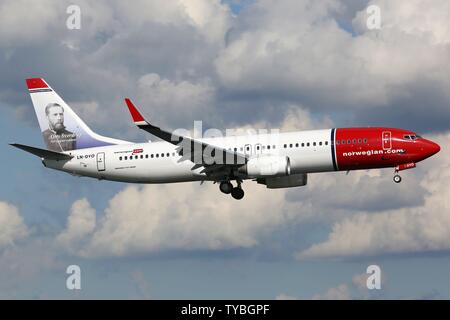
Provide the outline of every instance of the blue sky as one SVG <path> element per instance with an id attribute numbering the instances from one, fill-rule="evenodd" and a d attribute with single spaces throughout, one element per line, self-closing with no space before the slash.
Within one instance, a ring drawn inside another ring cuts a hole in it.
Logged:
<path id="1" fill-rule="evenodd" d="M 0 238 L 0 298 L 121 298 L 200 299 L 351 298 L 358 299 L 399 298 L 450 298 L 450 282 L 447 275 L 450 259 L 449 189 L 445 179 L 450 173 L 447 145 L 450 140 L 449 78 L 450 34 L 444 12 L 449 12 L 447 1 L 438 2 L 426 12 L 415 7 L 408 1 L 369 1 L 382 7 L 383 28 L 373 31 L 365 29 L 367 1 L 310 0 L 290 1 L 192 1 L 183 3 L 167 1 L 136 1 L 132 7 L 123 1 L 70 1 L 81 6 L 82 30 L 68 30 L 65 26 L 67 1 L 41 0 L 40 6 L 24 1 L 3 1 L 0 5 L 0 87 L 0 150 L 2 157 L 0 197 L 1 232 L 10 238 Z M 152 120 L 168 128 L 192 128 L 194 120 L 204 120 L 204 127 L 229 128 L 245 126 L 276 128 L 284 130 L 374 125 L 394 126 L 414 130 L 440 143 L 442 152 L 404 174 L 401 186 L 392 184 L 392 170 L 310 175 L 308 187 L 272 191 L 246 183 L 246 198 L 239 204 L 220 194 L 216 185 L 192 183 L 163 186 L 135 186 L 72 176 L 44 168 L 38 159 L 7 145 L 16 142 L 40 147 L 44 146 L 24 81 L 25 77 L 43 76 L 93 130 L 101 134 L 134 141 L 153 139 L 135 128 L 124 108 L 123 97 L 132 97 Z M 60 242 L 61 234 L 77 235 L 67 225 L 68 219 L 86 215 L 96 220 L 93 230 L 83 230 L 82 239 Z M 372 263 L 382 267 L 382 291 L 368 291 L 359 280 Z M 73 292 L 65 289 L 66 268 L 75 263 L 82 269 L 82 290 Z M 27 230 L 22 237 L 10 230 Z M 180 234 L 186 241 L 177 241 Z"/>

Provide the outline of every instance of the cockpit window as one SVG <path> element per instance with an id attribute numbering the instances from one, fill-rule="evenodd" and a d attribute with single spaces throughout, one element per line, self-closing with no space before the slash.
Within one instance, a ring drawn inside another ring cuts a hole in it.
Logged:
<path id="1" fill-rule="evenodd" d="M 404 135 L 404 139 L 411 140 L 415 140 L 419 138 L 421 138 L 421 136 L 415 134 L 411 134 L 409 135 Z"/>

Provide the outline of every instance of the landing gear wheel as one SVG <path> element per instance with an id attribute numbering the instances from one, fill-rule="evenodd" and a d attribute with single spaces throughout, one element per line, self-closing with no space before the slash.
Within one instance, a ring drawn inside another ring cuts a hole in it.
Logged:
<path id="1" fill-rule="evenodd" d="M 222 193 L 229 194 L 231 193 L 233 189 L 233 185 L 228 181 L 223 181 L 222 183 L 221 181 L 219 188 Z"/>
<path id="2" fill-rule="evenodd" d="M 402 179 L 400 175 L 394 175 L 393 180 L 395 183 L 400 183 Z"/>
<path id="3" fill-rule="evenodd" d="M 243 198 L 244 197 L 244 193 L 243 189 L 239 187 L 236 187 L 232 189 L 231 194 L 234 199 L 239 200 Z"/>

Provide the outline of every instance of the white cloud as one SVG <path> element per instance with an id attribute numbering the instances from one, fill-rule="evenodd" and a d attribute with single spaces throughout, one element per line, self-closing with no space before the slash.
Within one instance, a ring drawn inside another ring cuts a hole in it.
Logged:
<path id="1" fill-rule="evenodd" d="M 414 95 L 417 83 L 424 88 L 431 86 L 437 87 L 442 94 L 450 84 L 450 47 L 446 45 L 450 32 L 448 26 L 450 12 L 447 1 L 436 1 L 416 0 L 413 5 L 410 1 L 372 1 L 382 7 L 383 26 L 381 30 L 371 31 L 364 27 L 367 17 L 366 10 L 360 12 L 354 22 L 360 33 L 354 35 L 337 24 L 333 13 L 342 9 L 338 1 L 316 1 L 308 0 L 276 2 L 272 0 L 260 0 L 244 15 L 230 34 L 230 40 L 226 48 L 220 52 L 215 64 L 221 83 L 230 90 L 257 93 L 268 96 L 281 95 L 314 101 L 315 107 L 331 110 L 344 106 L 356 110 L 379 106 L 388 106 L 400 99 L 407 99 Z M 433 9 L 423 10 L 428 7 Z"/>
<path id="2" fill-rule="evenodd" d="M 86 239 L 94 230 L 96 225 L 96 213 L 94 209 L 90 206 L 89 202 L 85 199 L 81 199 L 74 202 L 71 207 L 70 212 L 67 223 L 66 229 L 64 230 L 57 236 L 56 241 L 62 246 L 69 250 L 75 250 L 75 248 L 79 246 L 82 241 Z"/>
<path id="3" fill-rule="evenodd" d="M 450 4 L 448 1 L 434 0 L 416 0 L 400 1 L 378 0 L 372 0 L 367 4 L 380 7 L 381 13 L 382 28 L 391 29 L 397 29 L 412 36 L 422 38 L 434 44 L 443 44 L 450 43 L 450 30 L 448 20 L 448 14 L 450 11 Z M 355 29 L 363 33 L 367 31 L 366 23 L 367 19 L 367 15 L 365 11 L 360 11 L 353 21 Z"/>
<path id="4" fill-rule="evenodd" d="M 363 299 L 376 298 L 376 296 L 371 296 L 366 283 L 368 276 L 365 272 L 361 274 L 356 274 L 352 277 L 352 281 L 349 283 L 343 283 L 335 287 L 328 288 L 324 293 L 316 294 L 311 297 L 312 300 L 342 300 L 359 299 Z M 276 297 L 276 300 L 299 300 L 299 298 L 294 296 L 282 293 Z M 382 282 L 384 283 L 386 282 L 383 273 Z"/>
<path id="5" fill-rule="evenodd" d="M 37 43 L 45 37 L 50 26 L 54 26 L 57 20 L 58 12 L 65 9 L 60 4 L 50 0 L 36 1 L 19 0 L 17 1 L 2 1 L 0 4 L 0 46 L 5 46 L 12 47 L 16 45 L 23 45 L 29 43 Z"/>
<path id="6" fill-rule="evenodd" d="M 214 102 L 215 88 L 207 81 L 193 83 L 186 81 L 173 82 L 167 79 L 161 79 L 158 74 L 153 73 L 142 76 L 138 81 L 138 97 L 141 104 L 145 105 L 145 109 L 160 117 L 162 115 L 167 116 L 163 119 L 172 124 L 181 123 L 187 119 L 192 121 L 206 118 L 208 113 L 212 111 L 211 106 Z"/>
<path id="7" fill-rule="evenodd" d="M 269 191 L 255 184 L 245 183 L 245 188 L 247 193 L 245 201 L 236 202 L 228 196 L 219 192 L 217 184 L 207 183 L 200 187 L 198 183 L 184 184 L 137 187 L 133 186 L 127 187 L 112 198 L 105 213 L 88 244 L 78 253 L 83 256 L 123 256 L 137 253 L 154 252 L 173 249 L 192 250 L 198 249 L 213 250 L 255 246 L 261 237 L 280 225 L 287 223 L 300 215 L 300 212 L 293 210 L 278 210 L 283 204 L 284 192 L 270 191 L 270 198 L 266 195 Z"/>
<path id="8" fill-rule="evenodd" d="M 277 298 L 274 299 L 279 300 L 298 300 L 298 298 L 282 293 L 275 297 Z"/>
<path id="9" fill-rule="evenodd" d="M 49 285 L 43 281 L 44 277 L 50 274 L 54 276 L 58 271 L 62 277 L 65 275 L 65 269 L 67 265 L 57 258 L 57 252 L 49 239 L 43 238 L 33 238 L 33 241 L 27 241 L 20 245 L 6 248 L 0 252 L 0 299 L 17 299 L 30 298 L 35 299 L 38 294 L 47 290 Z M 58 277 L 58 281 L 64 278 Z"/>
<path id="10" fill-rule="evenodd" d="M 318 294 L 313 296 L 311 300 L 350 300 L 351 298 L 349 287 L 345 284 L 342 284 L 337 287 L 331 288 L 327 290 L 328 291 L 323 294 Z"/>
<path id="11" fill-rule="evenodd" d="M 206 37 L 208 41 L 212 41 L 222 43 L 224 39 L 223 37 L 229 26 L 231 16 L 231 12 L 226 5 L 220 3 L 220 1 L 200 0 L 189 0 L 169 1 L 153 0 L 149 1 L 145 0 L 139 0 L 134 2 L 133 7 L 120 0 L 115 2 L 116 9 L 124 21 L 136 27 L 150 22 L 154 22 L 167 25 L 171 24 L 179 26 L 184 26 L 188 25 L 193 27 L 202 35 Z"/>
<path id="12" fill-rule="evenodd" d="M 0 248 L 6 247 L 12 245 L 17 241 L 21 240 L 25 238 L 29 235 L 29 231 L 23 220 L 24 219 L 20 216 L 18 208 L 12 205 L 5 202 L 0 202 Z"/>
<path id="13" fill-rule="evenodd" d="M 447 182 L 450 177 L 450 155 L 444 151 L 436 156 L 434 162 L 428 162 L 428 172 L 421 184 L 424 189 L 429 192 L 425 195 L 425 201 L 423 205 L 410 208 L 402 208 L 375 214 L 360 212 L 334 224 L 327 240 L 321 243 L 315 244 L 309 248 L 296 254 L 299 259 L 309 259 L 333 257 L 360 256 L 394 253 L 402 253 L 428 251 L 450 250 L 450 187 Z M 450 134 L 436 137 L 432 140 L 438 141 L 442 146 L 448 145 L 450 141 Z"/>

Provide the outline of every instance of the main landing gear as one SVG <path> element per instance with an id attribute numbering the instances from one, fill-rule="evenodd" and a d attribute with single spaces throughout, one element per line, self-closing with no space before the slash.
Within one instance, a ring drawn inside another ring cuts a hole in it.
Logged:
<path id="1" fill-rule="evenodd" d="M 234 199 L 239 200 L 243 198 L 244 196 L 244 192 L 241 186 L 242 181 L 237 181 L 237 186 L 233 187 L 232 183 L 229 181 L 222 181 L 219 186 L 220 191 L 226 194 L 231 194 L 231 195 Z"/>
<path id="2" fill-rule="evenodd" d="M 395 176 L 394 174 L 393 181 L 396 183 L 400 183 L 402 180 L 401 176 L 397 174 Z"/>

